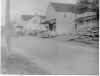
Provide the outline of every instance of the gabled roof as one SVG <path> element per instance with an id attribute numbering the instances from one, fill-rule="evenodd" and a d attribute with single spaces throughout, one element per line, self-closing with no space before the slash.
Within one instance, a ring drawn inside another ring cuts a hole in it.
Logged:
<path id="1" fill-rule="evenodd" d="M 75 13 L 76 11 L 77 5 L 76 4 L 72 4 L 60 3 L 51 2 L 51 4 L 57 12 L 71 12 Z"/>
<path id="2" fill-rule="evenodd" d="M 23 15 L 21 16 L 24 21 L 28 21 L 34 17 L 37 17 L 35 16 L 42 18 L 40 19 L 45 19 L 46 17 L 47 16 L 37 15 Z"/>
<path id="3" fill-rule="evenodd" d="M 22 20 L 27 21 L 33 18 L 33 15 L 23 15 L 21 16 Z"/>

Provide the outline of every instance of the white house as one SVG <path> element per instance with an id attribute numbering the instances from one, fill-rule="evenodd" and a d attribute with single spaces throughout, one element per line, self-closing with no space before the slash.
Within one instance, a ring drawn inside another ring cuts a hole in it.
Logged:
<path id="1" fill-rule="evenodd" d="M 56 18 L 56 32 L 59 34 L 67 34 L 74 31 L 75 29 L 75 20 L 74 22 L 75 18 L 75 12 L 74 14 L 76 6 L 75 4 L 69 4 L 59 3 L 51 2 L 48 7 L 46 15 L 48 19 Z"/>
<path id="2" fill-rule="evenodd" d="M 43 25 L 40 25 L 41 20 L 45 18 L 45 16 L 37 15 L 22 15 L 21 18 L 21 24 L 20 22 L 21 26 L 24 26 L 25 31 L 30 32 L 34 30 L 38 30 L 37 29 L 39 30 L 42 26 Z"/>

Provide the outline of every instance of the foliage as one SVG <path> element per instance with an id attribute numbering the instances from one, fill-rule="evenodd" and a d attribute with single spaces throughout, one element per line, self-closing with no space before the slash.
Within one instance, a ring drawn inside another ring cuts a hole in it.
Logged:
<path id="1" fill-rule="evenodd" d="M 78 12 L 77 12 L 78 14 L 82 14 L 86 12 L 95 12 L 96 13 L 96 16 L 95 16 L 96 18 L 95 18 L 95 22 L 96 24 L 94 24 L 93 26 L 91 25 L 92 27 L 89 30 L 85 31 L 86 33 L 83 34 L 82 32 L 81 37 L 83 37 L 83 38 L 87 37 L 88 39 L 94 40 L 94 41 L 98 41 L 99 40 L 99 23 L 98 23 L 99 22 L 99 0 L 78 0 L 77 5 L 78 5 L 77 10 Z M 91 23 L 93 19 L 91 19 L 89 21 L 91 20 Z M 78 20 L 80 20 L 80 18 Z M 84 24 L 83 22 L 82 24 Z M 91 17 L 92 17 L 92 14 Z M 83 18 L 85 18 L 83 17 Z M 86 18 L 87 18 L 87 17 Z M 84 20 L 84 19 L 83 19 Z M 84 21 L 83 21 L 84 22 Z M 87 34 L 86 34 L 87 33 Z"/>

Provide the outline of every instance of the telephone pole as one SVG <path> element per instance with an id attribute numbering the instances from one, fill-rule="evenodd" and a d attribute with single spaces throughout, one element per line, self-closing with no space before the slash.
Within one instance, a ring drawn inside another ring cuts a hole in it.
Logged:
<path id="1" fill-rule="evenodd" d="M 6 33 L 6 38 L 5 38 L 7 43 L 7 47 L 5 48 L 7 48 L 7 52 L 10 52 L 11 51 L 10 47 L 11 49 L 10 44 L 10 0 L 6 0 L 5 3 L 6 8 L 5 9 L 5 23 L 6 31 L 5 29 Z"/>

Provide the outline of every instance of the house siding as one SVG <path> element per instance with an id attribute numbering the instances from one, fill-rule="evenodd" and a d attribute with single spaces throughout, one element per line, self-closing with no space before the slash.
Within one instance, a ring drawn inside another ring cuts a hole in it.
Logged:
<path id="1" fill-rule="evenodd" d="M 48 17 L 46 18 L 56 18 L 56 33 L 59 34 L 67 34 L 73 32 L 75 28 L 75 20 L 74 22 L 75 18 L 75 14 L 70 12 L 63 12 L 59 11 L 59 12 L 55 10 L 55 8 L 51 5 L 49 5 L 46 16 Z"/>
<path id="2" fill-rule="evenodd" d="M 56 16 L 56 12 L 54 8 L 53 9 L 52 5 L 49 5 L 47 11 L 46 15 L 47 19 L 55 18 Z"/>
<path id="3" fill-rule="evenodd" d="M 57 27 L 56 25 L 57 29 L 56 28 L 57 32 L 57 33 L 62 34 L 66 34 L 70 33 L 74 31 L 75 21 L 74 23 L 75 15 L 73 13 L 65 12 L 66 13 L 57 12 L 56 17 L 57 22 L 56 23 Z"/>

